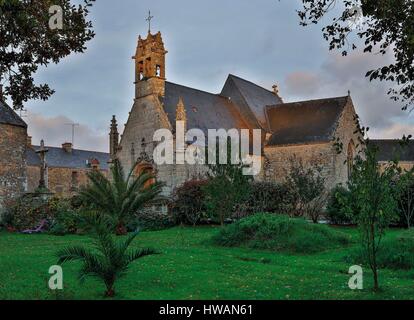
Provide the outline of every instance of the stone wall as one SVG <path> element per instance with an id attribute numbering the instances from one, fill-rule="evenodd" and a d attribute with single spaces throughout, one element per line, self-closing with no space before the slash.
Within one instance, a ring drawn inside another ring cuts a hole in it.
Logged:
<path id="1" fill-rule="evenodd" d="M 327 187 L 330 188 L 335 182 L 335 178 L 334 174 L 335 170 L 335 162 L 334 149 L 331 143 L 320 143 L 318 144 L 308 144 L 274 147 L 266 147 L 264 151 L 265 158 L 263 178 L 267 181 L 283 182 L 288 174 L 289 172 L 292 161 L 297 161 L 301 160 L 305 168 L 321 166 L 322 168 L 322 174 L 327 180 Z"/>
<path id="2" fill-rule="evenodd" d="M 5 200 L 18 196 L 25 191 L 26 185 L 26 157 L 25 157 L 27 141 L 27 129 L 23 127 L 13 126 L 12 125 L 0 124 L 0 209 Z"/>
<path id="3" fill-rule="evenodd" d="M 329 191 L 338 184 L 345 184 L 348 180 L 348 149 L 351 145 L 353 159 L 361 151 L 363 147 L 360 143 L 362 136 L 358 130 L 356 115 L 351 98 L 350 97 L 343 111 L 338 120 L 338 124 L 334 134 L 335 139 L 332 142 L 283 146 L 265 147 L 264 152 L 263 179 L 269 181 L 275 181 L 280 182 L 284 181 L 290 166 L 289 161 L 293 158 L 300 159 L 305 167 L 312 167 L 321 166 L 323 175 L 327 180 L 326 185 Z"/>
<path id="4" fill-rule="evenodd" d="M 75 168 L 49 167 L 47 170 L 46 180 L 48 189 L 57 196 L 62 197 L 69 197 L 74 195 L 82 186 L 86 186 L 89 180 L 87 174 L 93 169 Z M 28 166 L 28 192 L 34 192 L 37 188 L 39 183 L 40 173 L 40 167 L 36 166 Z M 108 170 L 101 170 L 105 175 L 108 176 Z"/>

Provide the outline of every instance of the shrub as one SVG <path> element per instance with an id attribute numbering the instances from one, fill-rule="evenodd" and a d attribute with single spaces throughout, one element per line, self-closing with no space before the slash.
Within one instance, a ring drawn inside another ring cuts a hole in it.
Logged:
<path id="1" fill-rule="evenodd" d="M 250 190 L 251 190 L 247 200 L 238 206 L 238 209 L 236 213 L 236 218 L 241 218 L 258 212 L 281 213 L 287 213 L 292 211 L 293 196 L 289 189 L 286 185 L 270 182 L 252 182 Z"/>
<path id="2" fill-rule="evenodd" d="M 20 198 L 9 202 L 6 209 L 7 225 L 8 229 L 13 229 L 17 231 L 21 231 L 27 229 L 31 229 L 37 226 L 42 220 L 46 220 L 50 222 L 53 218 L 54 213 L 50 208 L 47 200 L 39 197 L 28 196 L 24 196 Z"/>
<path id="3" fill-rule="evenodd" d="M 147 210 L 141 210 L 139 214 L 135 215 L 129 222 L 127 225 L 127 230 L 130 232 L 135 232 L 136 230 L 145 231 L 157 231 L 167 229 L 172 227 L 175 225 L 170 215 L 161 212 L 161 210 L 155 210 L 153 206 Z"/>
<path id="4" fill-rule="evenodd" d="M 343 209 L 343 205 L 341 204 L 340 197 L 347 198 L 351 197 L 350 192 L 344 187 L 339 185 L 333 189 L 330 194 L 326 210 L 326 215 L 331 224 L 348 224 L 352 223 L 351 218 L 345 214 Z"/>
<path id="5" fill-rule="evenodd" d="M 412 229 L 405 232 L 395 239 L 388 239 L 382 243 L 381 249 L 378 254 L 377 259 L 378 267 L 383 268 L 398 269 L 409 270 L 414 268 L 414 230 Z M 360 248 L 356 248 L 349 253 L 345 258 L 346 261 L 351 263 L 367 265 L 368 263 L 366 256 L 361 250 Z"/>
<path id="6" fill-rule="evenodd" d="M 242 219 L 235 223 L 224 228 L 217 234 L 212 239 L 215 244 L 232 247 L 237 246 L 241 246 L 258 249 L 266 249 L 276 251 L 282 251 L 294 253 L 313 253 L 348 244 L 351 240 L 348 236 L 325 225 L 319 225 L 308 223 L 305 219 L 293 218 L 283 215 L 265 214 L 258 214 Z"/>
<path id="7" fill-rule="evenodd" d="M 409 171 L 407 171 L 400 173 L 395 186 L 396 200 L 398 201 L 399 225 L 403 226 L 407 228 L 411 228 L 414 224 L 414 168 Z"/>
<path id="8" fill-rule="evenodd" d="M 317 223 L 321 215 L 327 199 L 327 194 L 325 186 L 326 179 L 322 174 L 322 166 L 315 164 L 311 167 L 307 168 L 306 169 L 301 159 L 294 157 L 290 159 L 290 170 L 286 180 L 286 184 L 294 196 L 293 211 L 291 212 L 293 216 L 304 216 L 311 219 L 315 223 Z"/>
<path id="9" fill-rule="evenodd" d="M 181 186 L 176 188 L 173 194 L 173 202 L 171 206 L 173 217 L 175 224 L 195 225 L 199 223 L 201 219 L 205 217 L 206 213 L 205 198 L 205 194 L 203 190 L 207 183 L 206 180 L 197 181 L 199 180 L 194 180 L 186 182 Z"/>

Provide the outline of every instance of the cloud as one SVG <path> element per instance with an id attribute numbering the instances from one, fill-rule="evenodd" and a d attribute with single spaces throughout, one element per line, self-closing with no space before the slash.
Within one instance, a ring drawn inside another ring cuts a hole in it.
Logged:
<path id="1" fill-rule="evenodd" d="M 377 138 L 401 138 L 403 133 L 409 134 L 413 131 L 414 123 L 413 116 L 407 112 L 402 110 L 402 104 L 392 101 L 387 93 L 391 83 L 375 81 L 370 82 L 365 76 L 367 71 L 391 62 L 392 58 L 388 56 L 375 55 L 359 53 L 354 52 L 344 58 L 339 54 L 331 53 L 316 71 L 312 72 L 298 71 L 293 72 L 287 75 L 283 86 L 287 93 L 292 94 L 293 97 L 284 100 L 303 100 L 339 96 L 345 96 L 350 89 L 351 94 L 356 110 L 360 117 L 363 125 L 371 128 L 371 132 Z M 303 85 L 303 89 L 299 87 Z"/>
<path id="2" fill-rule="evenodd" d="M 285 80 L 286 89 L 286 93 L 296 96 L 297 95 L 301 96 L 304 95 L 313 95 L 319 90 L 320 86 L 320 81 L 317 75 L 311 73 L 298 71 L 288 74 Z"/>
<path id="3" fill-rule="evenodd" d="M 65 116 L 45 117 L 40 114 L 30 112 L 25 120 L 28 124 L 28 133 L 32 138 L 33 145 L 38 145 L 41 139 L 45 139 L 45 144 L 49 146 L 60 146 L 61 144 L 72 140 L 72 131 L 71 126 L 66 124 L 75 122 L 73 120 Z M 107 135 L 103 130 L 96 130 L 84 124 L 81 124 L 75 128 L 75 148 L 80 149 L 105 152 L 109 151 Z"/>

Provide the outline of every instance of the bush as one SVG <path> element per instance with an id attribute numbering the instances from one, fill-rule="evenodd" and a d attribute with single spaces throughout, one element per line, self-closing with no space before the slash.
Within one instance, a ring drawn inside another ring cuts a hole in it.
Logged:
<path id="1" fill-rule="evenodd" d="M 30 229 L 34 228 L 39 225 L 42 220 L 47 220 L 49 223 L 53 218 L 53 213 L 48 205 L 48 201 L 39 197 L 28 196 L 24 196 L 20 198 L 13 201 L 11 201 L 7 204 L 6 212 L 7 222 L 7 227 L 11 230 L 21 231 L 26 229 Z"/>
<path id="2" fill-rule="evenodd" d="M 176 189 L 173 194 L 173 202 L 171 206 L 173 217 L 175 224 L 196 225 L 206 216 L 205 194 L 202 188 L 206 186 L 207 182 L 206 180 L 197 181 L 199 180 L 193 180 L 184 183 L 184 184 Z"/>
<path id="3" fill-rule="evenodd" d="M 152 208 L 148 208 L 148 210 L 141 210 L 139 214 L 135 215 L 129 222 L 126 227 L 127 227 L 128 232 L 134 232 L 138 230 L 143 231 L 157 231 L 167 229 L 172 227 L 175 225 L 174 222 L 169 215 L 161 212 L 161 210 L 158 212 Z"/>
<path id="4" fill-rule="evenodd" d="M 332 190 L 329 197 L 326 212 L 327 219 L 333 224 L 349 224 L 353 221 L 345 214 L 342 206 L 340 200 L 339 202 L 339 197 L 347 198 L 351 197 L 350 192 L 344 187 L 339 185 Z"/>
<path id="5" fill-rule="evenodd" d="M 247 201 L 238 206 L 238 209 L 236 213 L 236 217 L 239 218 L 245 217 L 253 214 L 257 212 L 281 213 L 288 213 L 292 211 L 292 205 L 294 202 L 294 196 L 286 185 L 270 182 L 251 182 L 251 192 L 248 197 Z"/>
<path id="6" fill-rule="evenodd" d="M 294 253 L 313 253 L 348 244 L 351 240 L 348 236 L 325 225 L 320 225 L 312 224 L 303 219 L 297 218 L 292 218 L 282 215 L 274 215 L 273 214 L 258 214 L 239 220 L 239 221 L 220 230 L 218 234 L 213 237 L 213 242 L 219 245 L 232 247 L 241 246 L 257 249 L 266 249 L 276 251 L 282 251 Z"/>
<path id="7" fill-rule="evenodd" d="M 382 249 L 378 252 L 377 261 L 379 267 L 383 268 L 409 270 L 414 268 L 414 230 L 410 230 L 406 231 L 395 239 L 390 239 L 383 242 Z M 356 264 L 367 265 L 366 255 L 362 253 L 361 249 L 354 249 L 345 257 L 345 261 Z"/>
<path id="8" fill-rule="evenodd" d="M 73 204 L 71 199 L 66 199 L 54 198 L 49 201 L 50 210 L 54 213 L 49 232 L 52 234 L 56 235 L 75 234 L 81 229 L 80 225 L 82 224 L 80 215 L 78 209 L 73 209 Z"/>
<path id="9" fill-rule="evenodd" d="M 53 198 L 47 199 L 30 195 L 31 196 L 24 196 L 8 203 L 4 219 L 4 223 L 10 230 L 22 231 L 28 229 L 32 229 L 38 226 L 42 220 L 46 220 L 48 222 L 48 226 L 53 234 L 59 234 L 74 233 L 77 231 L 79 222 L 79 216 L 78 211 L 72 208 L 71 201 L 70 199 Z"/>

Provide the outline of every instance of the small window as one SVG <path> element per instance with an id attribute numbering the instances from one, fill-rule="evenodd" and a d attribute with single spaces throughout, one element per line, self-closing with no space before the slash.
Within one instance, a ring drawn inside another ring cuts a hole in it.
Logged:
<path id="1" fill-rule="evenodd" d="M 158 64 L 156 67 L 156 77 L 161 77 L 161 68 Z"/>

